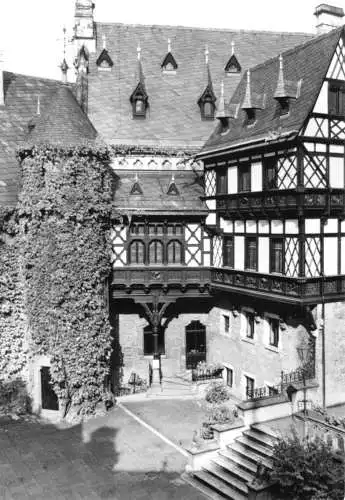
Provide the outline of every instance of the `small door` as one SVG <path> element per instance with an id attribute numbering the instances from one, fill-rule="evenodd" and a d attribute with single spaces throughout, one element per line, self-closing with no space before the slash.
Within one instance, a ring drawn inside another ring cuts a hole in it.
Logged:
<path id="1" fill-rule="evenodd" d="M 59 410 L 58 398 L 56 394 L 53 389 L 51 380 L 50 371 L 50 367 L 42 367 L 40 373 L 41 371 L 41 391 L 42 405 L 42 409 L 53 410 Z"/>
<path id="2" fill-rule="evenodd" d="M 206 328 L 203 324 L 198 321 L 192 321 L 186 328 L 186 368 L 191 369 L 196 368 L 197 364 L 201 361 L 206 361 Z"/>

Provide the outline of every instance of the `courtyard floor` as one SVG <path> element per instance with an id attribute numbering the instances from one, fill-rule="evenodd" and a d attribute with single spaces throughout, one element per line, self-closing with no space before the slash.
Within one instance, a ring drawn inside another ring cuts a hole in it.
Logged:
<path id="1" fill-rule="evenodd" d="M 94 418 L 82 424 L 71 427 L 31 421 L 0 419 L 0 499 L 5 500 L 49 500 L 98 500 L 102 499 L 121 500 L 201 500 L 205 498 L 202 493 L 180 479 L 187 459 L 172 447 L 137 422 L 120 408 L 116 408 L 104 417 Z"/>

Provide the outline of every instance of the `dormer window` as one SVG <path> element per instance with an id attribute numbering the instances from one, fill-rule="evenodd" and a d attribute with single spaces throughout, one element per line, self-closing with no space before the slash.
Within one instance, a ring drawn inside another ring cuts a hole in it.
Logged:
<path id="1" fill-rule="evenodd" d="M 213 120 L 215 116 L 215 110 L 216 108 L 215 103 L 216 99 L 214 94 L 212 90 L 207 87 L 204 92 L 203 94 L 198 101 L 198 102 L 200 109 L 202 119 L 207 120 Z"/>
<path id="2" fill-rule="evenodd" d="M 279 98 L 279 102 L 280 110 L 279 108 L 280 114 L 280 116 L 288 115 L 290 111 L 290 102 L 289 98 L 281 98 L 280 100 Z"/>
<path id="3" fill-rule="evenodd" d="M 96 62 L 99 71 L 111 71 L 112 65 L 113 67 L 113 62 L 107 50 L 104 48 L 101 53 Z"/>
<path id="4" fill-rule="evenodd" d="M 169 51 L 165 57 L 161 65 L 163 73 L 175 74 L 178 67 L 177 63 L 174 57 L 170 51 Z"/>
<path id="5" fill-rule="evenodd" d="M 233 54 L 228 61 L 224 69 L 227 74 L 241 73 L 241 66 L 238 61 L 235 55 Z"/>
<path id="6" fill-rule="evenodd" d="M 148 97 L 144 89 L 143 89 L 141 84 L 139 83 L 136 89 L 133 93 L 130 99 L 132 106 L 133 118 L 145 118 L 146 116 L 146 112 L 148 105 Z"/>
<path id="7" fill-rule="evenodd" d="M 247 108 L 249 109 L 245 109 L 246 116 L 245 123 L 248 126 L 254 125 L 254 124 L 256 120 L 256 109 L 252 108 Z"/>

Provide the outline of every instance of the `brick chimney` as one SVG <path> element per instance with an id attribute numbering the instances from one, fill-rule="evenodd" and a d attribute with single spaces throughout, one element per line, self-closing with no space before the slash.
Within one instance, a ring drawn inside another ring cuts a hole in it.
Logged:
<path id="1" fill-rule="evenodd" d="M 343 8 L 334 6 L 327 4 L 321 4 L 316 7 L 314 14 L 317 20 L 316 23 L 316 28 L 317 34 L 322 34 L 330 31 L 344 24 L 344 12 Z"/>
<path id="2" fill-rule="evenodd" d="M 87 48 L 90 53 L 94 53 L 96 50 L 96 43 L 94 23 L 94 11 L 95 5 L 92 0 L 76 0 L 75 5 L 75 25 L 74 29 L 75 33 L 74 39 L 77 51 L 83 46 Z"/>

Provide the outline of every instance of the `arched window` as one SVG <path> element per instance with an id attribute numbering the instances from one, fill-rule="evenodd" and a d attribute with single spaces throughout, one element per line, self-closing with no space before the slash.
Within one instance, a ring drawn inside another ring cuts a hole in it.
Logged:
<path id="1" fill-rule="evenodd" d="M 153 240 L 149 245 L 149 263 L 152 264 L 162 264 L 163 262 L 163 246 L 162 242 L 158 240 Z"/>
<path id="2" fill-rule="evenodd" d="M 202 361 L 206 361 L 206 327 L 200 321 L 196 320 L 191 322 L 185 329 L 186 339 L 186 368 L 191 369 L 196 368 L 197 364 Z"/>
<path id="3" fill-rule="evenodd" d="M 144 104 L 142 99 L 141 98 L 137 98 L 137 100 L 135 102 L 135 113 L 138 114 L 143 114 L 144 110 Z"/>
<path id="4" fill-rule="evenodd" d="M 135 240 L 131 242 L 129 250 L 129 262 L 132 264 L 144 264 L 145 260 L 145 247 L 143 242 L 139 240 Z"/>
<path id="5" fill-rule="evenodd" d="M 212 102 L 208 100 L 204 102 L 204 117 L 207 118 L 213 118 L 214 116 L 214 106 Z"/>
<path id="6" fill-rule="evenodd" d="M 181 264 L 183 263 L 182 252 L 182 243 L 176 240 L 173 240 L 168 243 L 167 248 L 167 260 L 168 264 Z"/>

